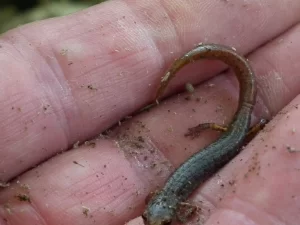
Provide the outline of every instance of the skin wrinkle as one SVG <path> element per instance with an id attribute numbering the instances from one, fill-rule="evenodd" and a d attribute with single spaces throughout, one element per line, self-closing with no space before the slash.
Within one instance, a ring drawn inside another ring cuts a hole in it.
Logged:
<path id="1" fill-rule="evenodd" d="M 7 42 L 8 43 L 10 43 L 10 46 L 14 48 L 15 52 L 18 52 L 20 57 L 22 57 L 23 61 L 30 65 L 30 68 L 34 69 L 36 68 L 34 64 L 33 65 L 29 59 L 28 61 L 28 57 L 25 57 L 25 56 L 15 45 L 9 38 Z M 35 45 L 28 41 L 28 38 L 22 33 L 20 28 L 18 29 L 17 29 L 19 36 L 20 34 L 22 38 L 22 41 L 26 41 L 30 47 L 35 46 Z M 32 48 L 34 49 L 33 53 L 35 53 L 35 55 L 32 56 L 34 57 L 38 57 L 39 56 L 40 59 L 44 59 L 44 58 L 41 54 L 37 55 L 36 54 L 40 52 L 36 50 L 39 48 Z M 28 155 L 28 157 L 31 153 L 25 151 L 21 153 L 20 153 L 17 159 L 21 159 L 22 157 L 23 156 Z M 43 160 L 48 159 L 56 153 L 54 153 L 44 157 L 40 158 L 40 161 L 45 161 Z M 48 96 L 48 100 L 54 99 L 50 97 L 45 93 L 45 89 L 43 89 L 43 91 L 44 95 L 42 94 L 41 96 Z M 64 129 L 65 136 L 64 140 L 68 140 L 68 138 L 66 134 L 66 130 Z M 59 111 L 54 109 L 53 112 L 59 112 Z M 27 141 L 28 144 L 33 143 L 34 141 L 29 142 Z M 54 108 L 54 104 L 50 104 L 52 105 L 50 106 Z M 35 70 L 35 75 L 37 75 L 38 74 Z M 28 135 L 24 137 L 28 139 Z M 58 121 L 62 121 L 59 119 L 55 120 Z M 61 128 L 65 127 L 61 125 L 60 128 Z M 39 76 L 34 76 L 37 78 L 39 78 Z M 56 88 L 52 89 L 49 90 L 55 90 Z M 35 104 L 36 100 L 32 103 Z M 32 133 L 31 135 L 29 134 L 32 139 Z M 44 63 L 47 60 L 43 60 Z M 36 105 L 35 108 L 39 106 L 37 105 Z M 60 118 L 58 117 L 56 116 L 56 118 Z M 37 136 L 38 134 L 34 135 Z"/>
<path id="2" fill-rule="evenodd" d="M 270 102 L 267 100 L 265 89 L 263 87 L 264 81 L 262 85 L 261 82 L 260 76 L 257 76 L 257 88 L 258 90 L 257 95 L 259 96 L 258 100 L 261 100 L 263 106 L 265 106 L 266 110 L 267 108 L 269 114 L 272 115 L 273 113 L 272 109 L 271 108 L 270 104 L 267 104 Z"/>
<path id="3" fill-rule="evenodd" d="M 69 130 L 71 130 L 71 124 L 70 126 L 71 121 L 68 120 L 68 117 L 66 111 L 65 105 L 67 105 L 62 102 L 62 98 L 61 98 L 57 95 L 53 95 L 56 93 L 52 90 L 58 90 L 63 89 L 64 91 L 69 90 L 67 91 L 71 90 L 71 92 L 68 92 L 67 97 L 68 95 L 68 102 L 72 102 L 72 104 L 67 104 L 69 105 L 67 106 L 72 105 L 73 110 L 76 109 L 76 114 L 79 115 L 79 108 L 76 102 L 72 93 L 72 88 L 62 88 L 66 86 L 69 87 L 69 84 L 63 85 L 57 77 L 58 77 L 58 73 L 53 70 L 53 67 L 49 65 L 48 60 L 41 55 L 41 58 L 45 58 L 44 59 L 45 64 L 49 66 L 50 67 L 48 67 L 53 75 L 53 77 L 55 80 L 56 87 L 55 87 L 48 85 L 47 86 L 48 92 L 44 86 L 42 85 L 45 98 L 47 99 L 51 107 L 53 107 L 52 113 L 53 112 L 56 116 L 57 120 L 55 121 L 59 121 L 61 130 L 63 130 L 65 147 L 63 147 L 64 149 L 70 147 L 72 141 L 67 142 L 69 141 L 67 140 L 71 140 L 71 136 Z M 51 60 L 55 59 L 55 64 L 59 65 L 59 69 L 62 74 L 60 76 L 65 77 L 64 71 L 59 62 L 58 58 L 56 56 L 52 58 L 51 59 Z M 54 100 L 58 104 L 53 104 Z M 51 99 L 50 95 L 51 93 L 52 97 Z M 39 78 L 39 76 L 36 77 Z M 55 107 L 52 106 L 57 106 Z"/>
<path id="4" fill-rule="evenodd" d="M 161 33 L 159 29 L 158 31 L 156 25 L 158 23 L 157 20 L 153 20 L 153 17 L 151 17 L 146 13 L 153 8 L 147 9 L 146 7 L 144 11 L 140 10 L 141 9 L 134 11 L 133 9 L 132 11 L 137 18 L 139 18 L 139 21 L 143 21 L 146 20 L 146 22 L 143 26 L 143 30 L 147 32 L 147 36 L 151 41 L 155 47 L 156 52 L 158 52 L 160 57 L 160 59 L 162 62 L 160 68 L 164 70 L 169 64 L 165 59 L 164 55 L 169 54 L 169 50 L 165 53 L 163 48 L 161 48 L 162 43 L 159 42 L 162 41 L 164 45 L 168 40 L 168 38 L 165 39 L 167 40 L 161 40 L 160 37 L 161 35 L 164 36 L 164 32 Z M 170 12 L 166 9 L 168 9 L 160 0 L 160 4 L 156 7 L 163 10 L 159 11 L 159 21 L 163 24 L 167 23 L 165 30 L 172 31 L 172 33 L 167 33 L 168 37 L 171 37 L 173 43 L 175 39 L 176 40 L 172 47 L 173 49 L 175 48 L 179 50 L 176 52 L 180 52 L 181 49 L 182 51 L 182 46 L 180 43 L 177 29 L 175 25 L 174 20 L 171 19 Z M 158 33 L 159 31 L 159 35 L 154 35 Z M 134 8 L 134 3 L 133 6 L 132 8 Z M 142 11 L 143 13 L 140 12 Z"/>
<path id="5" fill-rule="evenodd" d="M 58 74 L 53 70 L 53 66 L 54 65 L 50 66 L 47 60 L 43 55 L 40 50 L 35 44 L 36 43 L 31 43 L 26 35 L 23 33 L 21 28 L 18 28 L 18 32 L 29 45 L 32 48 L 30 52 L 34 52 L 33 58 L 37 57 L 41 59 L 42 63 L 48 65 L 47 70 L 50 71 L 51 77 L 55 79 L 55 86 L 49 86 L 54 82 L 44 82 L 43 76 L 46 74 L 42 74 L 39 77 L 39 72 L 37 71 L 37 67 L 33 64 L 31 60 L 26 60 L 24 55 L 18 50 L 24 61 L 27 61 L 31 68 L 33 68 L 35 72 L 35 77 L 34 75 L 35 80 L 39 82 L 38 84 L 46 84 L 49 89 L 51 94 L 57 93 L 60 94 L 60 92 L 54 92 L 51 90 L 59 90 L 63 87 L 68 86 L 68 85 L 65 81 L 63 86 L 61 82 L 63 79 L 58 79 Z M 60 126 L 60 130 L 62 130 L 64 135 L 64 139 L 65 147 L 63 148 L 70 147 L 71 143 L 66 140 L 70 140 L 71 135 L 68 131 L 70 130 L 70 124 L 67 118 L 65 109 L 64 105 L 59 97 L 55 95 L 50 96 L 48 90 L 47 92 L 44 85 L 36 85 L 42 88 L 42 93 L 40 96 L 44 97 L 38 100 L 42 101 L 46 100 L 53 109 L 52 111 L 56 116 L 56 121 L 59 121 Z M 63 70 L 60 64 L 58 63 L 59 69 L 62 72 L 61 77 L 65 77 Z M 59 104 L 53 104 L 55 98 Z M 69 90 L 73 89 L 64 88 L 64 91 Z M 54 59 L 58 62 L 57 57 L 55 55 Z M 75 109 L 78 109 L 77 104 Z M 68 95 L 69 97 L 74 95 Z M 47 157 L 50 158 L 52 155 Z M 71 101 L 74 103 L 76 101 Z M 62 114 L 58 112 L 63 112 Z"/>
<path id="6" fill-rule="evenodd" d="M 272 115 L 279 110 L 278 108 L 274 109 L 271 106 L 271 99 L 268 99 L 267 91 L 265 91 L 270 89 L 266 89 L 265 86 L 265 81 L 266 79 L 271 80 L 270 77 L 269 72 L 267 76 L 265 76 L 259 75 L 259 73 L 255 73 L 258 74 L 257 79 L 258 93 L 259 96 L 261 96 L 261 99 L 266 107 Z M 276 62 L 270 62 L 269 58 L 272 56 L 269 54 L 264 54 L 264 51 L 263 54 L 260 54 L 260 57 L 263 57 L 264 64 L 262 65 L 267 68 L 271 67 L 274 68 L 272 75 L 275 74 L 280 74 L 276 66 Z M 289 93 L 291 93 L 291 91 L 286 83 L 285 79 L 276 79 L 280 81 L 280 87 L 285 90 Z M 274 44 L 274 42 L 276 42 L 282 39 L 282 35 L 278 36 L 277 37 L 277 38 L 271 42 L 270 42 L 265 45 L 266 47 L 268 46 L 272 47 Z M 289 33 L 290 32 L 294 30 L 298 27 L 299 29 L 299 24 L 294 26 L 293 26 L 286 30 L 285 32 Z M 267 84 L 270 85 L 274 83 L 272 82 Z M 258 54 L 257 53 L 252 56 L 254 57 Z M 272 76 L 273 80 L 274 78 L 276 76 Z M 264 85 L 261 85 L 262 81 Z M 288 99 L 291 100 L 293 99 Z"/>
<path id="7" fill-rule="evenodd" d="M 81 117 L 80 119 L 82 119 L 82 113 L 80 112 L 78 102 L 74 96 L 74 91 L 75 89 L 70 86 L 72 86 L 71 79 L 66 79 L 67 75 L 66 74 L 63 66 L 59 59 L 58 55 L 60 54 L 55 51 L 52 53 L 56 56 L 54 57 L 56 64 L 61 72 L 61 77 L 65 77 L 65 85 L 63 85 L 59 80 L 61 79 L 54 79 L 58 82 L 55 82 L 57 88 L 49 88 L 49 90 L 54 90 L 60 89 L 67 90 L 68 90 L 67 99 L 68 104 L 63 103 L 61 97 L 60 99 L 58 95 L 53 95 L 58 101 L 56 102 L 60 102 L 56 108 L 58 110 L 53 110 L 61 125 L 61 128 L 65 127 L 64 131 L 66 143 L 65 147 L 69 149 L 71 145 L 78 140 L 80 140 L 83 135 L 79 134 L 75 135 L 75 137 L 71 138 L 72 136 L 70 132 L 72 129 L 71 121 L 69 121 L 69 117 L 67 111 L 70 110 L 63 106 L 68 106 L 68 107 L 72 106 L 71 110 L 73 115 L 74 114 Z M 51 74 L 56 74 L 52 68 L 51 70 L 53 73 Z M 61 111 L 63 115 L 58 116 Z M 53 77 L 57 78 L 59 76 L 57 75 Z M 55 94 L 53 93 L 55 92 L 51 91 L 51 94 Z M 68 87 L 66 88 L 60 88 L 62 87 Z M 47 62 L 46 58 L 45 61 Z"/>
<path id="8" fill-rule="evenodd" d="M 178 28 L 175 24 L 175 18 L 177 17 L 171 16 L 170 11 L 169 9 L 168 11 L 168 4 L 163 4 L 166 2 L 163 0 L 159 2 L 162 4 L 160 4 L 164 10 L 165 14 L 170 22 L 169 27 L 171 26 L 173 31 L 174 31 L 172 36 L 172 40 L 176 40 L 173 42 L 177 43 L 175 45 L 178 50 L 178 52 L 182 52 L 184 44 L 182 43 L 184 43 L 180 37 L 179 33 Z M 165 60 L 163 65 L 165 65 L 164 68 L 166 68 L 170 65 L 166 63 L 166 61 Z M 162 52 L 161 55 L 163 55 Z"/>
<path id="9" fill-rule="evenodd" d="M 156 55 L 159 59 L 158 61 L 160 62 L 158 67 L 161 68 L 166 68 L 167 64 L 164 57 L 163 58 L 164 54 L 160 51 L 163 51 L 159 47 L 154 38 L 151 34 L 149 29 L 147 29 L 146 25 L 148 26 L 150 25 L 146 23 L 145 25 L 142 23 L 140 23 L 143 21 L 139 15 L 138 11 L 131 10 L 134 8 L 134 4 L 132 5 L 133 7 L 130 7 L 129 1 L 125 3 L 128 5 L 129 11 L 133 14 L 136 19 L 137 17 L 140 24 L 142 24 L 142 28 L 143 32 L 145 32 L 149 42 L 151 43 L 151 47 L 150 49 L 154 52 L 150 55 Z M 164 10 L 164 12 L 166 12 L 165 8 L 163 8 Z"/>

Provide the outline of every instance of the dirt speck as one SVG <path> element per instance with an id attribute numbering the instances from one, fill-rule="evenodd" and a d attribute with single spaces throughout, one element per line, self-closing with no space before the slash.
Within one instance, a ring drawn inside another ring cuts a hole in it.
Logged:
<path id="1" fill-rule="evenodd" d="M 87 146 L 92 147 L 90 148 L 95 148 L 96 146 L 96 142 L 94 141 L 85 141 L 84 145 Z"/>
<path id="2" fill-rule="evenodd" d="M 96 90 L 98 89 L 93 86 L 93 85 L 89 84 L 91 85 L 87 85 L 87 88 L 91 90 Z"/>
<path id="3" fill-rule="evenodd" d="M 47 111 L 50 106 L 49 104 L 45 105 L 43 107 L 44 112 L 45 111 Z"/>
<path id="4" fill-rule="evenodd" d="M 31 199 L 30 199 L 29 195 L 25 194 L 20 194 L 22 193 L 18 194 L 15 196 L 19 201 L 31 203 Z"/>
<path id="5" fill-rule="evenodd" d="M 90 209 L 88 207 L 84 206 L 82 206 L 82 211 L 83 215 L 85 215 L 87 217 L 90 211 Z"/>

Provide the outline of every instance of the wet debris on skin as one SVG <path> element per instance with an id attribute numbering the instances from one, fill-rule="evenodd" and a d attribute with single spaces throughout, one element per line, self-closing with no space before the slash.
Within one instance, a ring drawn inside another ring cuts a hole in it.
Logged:
<path id="1" fill-rule="evenodd" d="M 137 133 L 143 133 L 150 132 L 150 130 L 146 128 L 146 126 L 143 122 L 139 121 L 133 121 L 131 125 L 127 127 L 124 125 L 125 128 L 123 132 L 116 135 L 116 136 L 122 139 L 122 136 L 125 135 L 123 138 L 128 138 L 130 137 L 125 133 L 128 132 L 134 127 L 132 126 L 136 127 L 132 130 L 136 130 Z M 102 133 L 108 136 L 115 132 L 111 131 L 110 129 Z M 141 136 L 139 135 L 140 136 L 135 136 L 136 139 L 136 137 L 140 140 L 141 140 Z M 128 137 L 124 137 L 127 135 Z M 144 140 L 143 138 L 142 142 Z"/>
<path id="2" fill-rule="evenodd" d="M 111 129 L 108 129 L 104 131 L 100 134 L 99 133 L 99 138 L 102 139 L 108 139 L 113 132 Z"/>
<path id="3" fill-rule="evenodd" d="M 16 184 L 19 184 L 17 185 L 23 189 L 23 190 L 28 191 L 31 189 L 29 185 L 29 184 L 20 183 L 22 182 L 18 180 L 17 179 Z"/>
<path id="4" fill-rule="evenodd" d="M 154 162 L 150 164 L 150 168 L 153 169 L 157 166 L 157 163 Z"/>
<path id="5" fill-rule="evenodd" d="M 138 141 L 143 142 L 145 142 L 144 138 L 141 136 L 139 136 L 137 137 Z"/>
<path id="6" fill-rule="evenodd" d="M 259 154 L 256 152 L 252 158 L 252 161 L 250 165 L 248 166 L 248 170 L 244 176 L 245 180 L 246 179 L 249 177 L 250 173 L 254 173 L 258 176 L 259 176 L 261 167 L 260 162 L 258 159 L 259 159 Z"/>
<path id="7" fill-rule="evenodd" d="M 150 132 L 150 130 L 148 129 L 146 129 L 146 125 L 144 123 L 140 121 L 136 121 L 136 123 L 140 128 L 144 129 L 148 132 Z"/>
<path id="8" fill-rule="evenodd" d="M 143 138 L 144 137 L 138 136 L 130 136 L 127 134 L 120 134 L 122 135 L 118 135 L 118 139 L 121 144 L 122 146 L 122 144 L 130 147 L 134 149 L 140 149 L 144 148 L 143 143 L 145 142 Z"/>
<path id="9" fill-rule="evenodd" d="M 87 206 L 82 206 L 82 210 L 83 216 L 84 214 L 87 218 L 90 211 L 90 208 L 86 207 Z"/>
<path id="10" fill-rule="evenodd" d="M 29 185 L 27 184 L 21 184 L 20 186 L 23 190 L 28 191 L 31 189 Z"/>
<path id="11" fill-rule="evenodd" d="M 232 193 L 236 193 L 236 184 L 235 186 L 236 182 L 235 180 L 229 180 L 228 183 L 230 186 L 231 188 L 232 186 Z"/>
<path id="12" fill-rule="evenodd" d="M 286 145 L 286 150 L 287 148 L 288 152 L 293 153 L 300 152 L 300 149 L 296 149 L 295 147 L 288 145 Z"/>
<path id="13" fill-rule="evenodd" d="M 176 215 L 179 219 L 180 221 L 184 223 L 188 222 L 188 220 L 192 219 L 197 213 L 201 212 L 201 208 L 193 204 L 186 202 L 182 202 L 181 204 L 180 202 L 178 209 L 176 213 Z"/>
<path id="14" fill-rule="evenodd" d="M 20 194 L 22 193 L 18 194 L 15 196 L 18 200 L 22 202 L 26 202 L 31 203 L 31 199 L 30 199 L 29 195 L 25 194 Z"/>
<path id="15" fill-rule="evenodd" d="M 87 85 L 87 88 L 91 90 L 96 90 L 98 89 L 93 86 L 93 85 L 89 84 L 91 85 Z"/>
<path id="16" fill-rule="evenodd" d="M 96 146 L 96 142 L 94 141 L 85 141 L 84 144 L 86 146 L 90 146 L 88 147 L 95 148 Z"/>
<path id="17" fill-rule="evenodd" d="M 138 161 L 138 165 L 146 169 L 150 169 L 154 170 L 156 176 L 161 176 L 171 170 L 172 166 L 168 164 L 168 161 L 162 160 L 161 156 L 157 155 L 155 145 L 150 141 L 152 140 L 146 141 L 147 136 L 143 135 L 143 136 L 138 134 L 144 134 L 150 131 L 145 126 L 141 121 L 134 121 L 129 125 L 131 126 L 124 129 L 125 130 L 120 130 L 119 133 L 115 134 L 115 144 L 119 150 L 125 153 L 125 157 L 133 160 Z M 129 134 L 130 130 L 134 131 L 135 134 Z M 162 169 L 165 168 L 167 169 Z"/>

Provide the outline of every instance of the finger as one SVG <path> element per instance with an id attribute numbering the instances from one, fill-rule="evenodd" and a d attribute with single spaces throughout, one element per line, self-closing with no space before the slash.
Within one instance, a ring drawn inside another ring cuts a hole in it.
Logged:
<path id="1" fill-rule="evenodd" d="M 237 47 L 240 52 L 247 52 L 277 35 L 298 21 L 300 3 L 296 1 L 277 1 L 271 1 L 243 3 L 239 1 L 234 2 L 212 1 L 169 1 L 140 1 L 136 3 L 129 1 L 111 1 L 67 17 L 48 20 L 21 27 L 3 35 L 1 39 L 1 84 L 2 90 L 0 99 L 2 111 L 1 117 L 2 130 L 0 160 L 0 180 L 7 180 L 68 147 L 78 141 L 83 141 L 101 132 L 126 115 L 136 110 L 151 99 L 159 77 L 172 59 L 201 41 L 217 42 Z M 202 74 L 213 75 L 219 68 L 203 67 Z M 197 76 L 197 82 L 203 80 L 206 76 Z M 255 11 L 255 21 L 251 18 Z M 266 7 L 269 3 L 273 7 Z"/>
<path id="2" fill-rule="evenodd" d="M 83 146 L 79 148 L 55 157 L 42 165 L 26 173 L 0 193 L 0 220 L 13 225 L 42 224 L 57 225 L 62 224 L 66 225 L 77 224 L 123 224 L 134 217 L 138 216 L 144 204 L 145 193 L 149 193 L 149 189 L 143 185 L 146 177 L 137 171 L 143 171 L 147 172 L 147 167 L 138 165 L 138 161 L 133 151 L 128 148 L 121 151 L 113 140 L 108 140 L 102 139 L 94 142 L 95 144 Z M 130 141 L 134 147 L 134 141 L 129 138 L 127 144 L 124 139 L 123 145 L 130 146 Z M 145 151 L 144 157 L 151 153 L 145 147 Z M 150 148 L 151 144 L 146 146 Z M 133 150 L 139 149 L 135 147 Z"/>
<path id="3" fill-rule="evenodd" d="M 22 224 L 31 224 L 35 221 L 45 221 L 49 224 L 72 224 L 77 223 L 92 224 L 96 223 L 111 224 L 123 224 L 130 219 L 141 215 L 146 195 L 161 186 L 171 172 L 190 155 L 212 141 L 212 137 L 205 134 L 198 140 L 192 142 L 184 137 L 185 128 L 203 121 L 228 119 L 233 115 L 234 108 L 231 102 L 235 102 L 238 92 L 227 76 L 219 76 L 212 81 L 199 87 L 194 95 L 200 97 L 202 102 L 192 101 L 186 101 L 183 96 L 177 96 L 167 101 L 150 113 L 145 113 L 122 125 L 120 129 L 111 134 L 112 139 L 100 140 L 95 145 L 91 144 L 58 156 L 20 177 L 19 181 L 1 193 L 0 201 L 3 206 L 0 211 L 1 215 L 7 222 L 15 225 Z M 255 163 L 259 160 L 253 148 L 246 148 L 241 155 L 194 194 L 194 200 L 203 210 L 201 219 L 206 220 L 211 212 L 224 204 L 237 208 L 238 204 L 234 202 L 235 193 L 252 195 L 262 193 L 256 191 L 254 187 L 249 194 L 246 185 L 252 182 L 256 185 L 261 178 L 257 174 L 259 165 Z M 272 63 L 278 62 L 289 53 L 291 58 L 298 58 L 299 50 L 295 40 L 299 40 L 299 27 L 296 27 L 249 57 L 254 68 L 266 59 L 260 57 L 268 54 L 272 55 L 268 60 L 270 65 L 264 72 L 273 71 Z M 278 126 L 260 136 L 253 147 L 261 153 L 261 149 L 269 148 L 271 144 L 265 147 L 266 143 L 272 143 L 281 140 L 274 134 L 281 135 L 282 125 L 279 120 Z M 282 64 L 277 68 L 285 78 L 292 72 L 296 74 L 298 67 L 294 71 L 290 71 L 290 64 Z M 26 193 L 30 198 L 32 203 L 22 202 L 16 196 L 21 193 Z M 272 164 L 276 165 L 281 158 L 275 151 L 271 150 L 272 158 Z M 249 171 L 249 165 L 255 165 L 256 169 L 248 175 L 250 179 L 245 179 L 245 171 Z M 224 210 L 212 215 L 211 219 L 222 218 L 217 216 L 227 212 Z M 294 51 L 283 47 L 288 43 L 295 43 L 291 47 Z M 277 52 L 281 48 L 281 54 L 271 54 L 272 51 Z M 221 104 L 223 111 L 216 110 Z M 269 182 L 275 182 L 269 180 L 267 175 L 264 179 Z M 258 108 L 255 116 L 260 117 Z M 24 185 L 31 188 L 24 191 Z M 88 217 L 83 213 L 88 209 Z M 292 85 L 289 90 L 296 90 Z M 257 157 L 252 162 L 253 154 Z M 263 155 L 264 160 L 270 159 Z M 261 138 L 266 141 L 260 143 Z M 199 204 L 199 200 L 206 200 Z M 293 143 L 289 143 L 293 146 L 298 147 Z M 233 211 L 229 210 L 227 215 Z M 281 39 L 285 41 L 278 42 Z"/>

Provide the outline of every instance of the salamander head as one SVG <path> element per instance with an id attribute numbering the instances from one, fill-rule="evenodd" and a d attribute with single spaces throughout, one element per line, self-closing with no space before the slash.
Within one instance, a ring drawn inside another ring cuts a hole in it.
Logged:
<path id="1" fill-rule="evenodd" d="M 145 211 L 142 216 L 142 217 L 144 221 L 145 225 L 170 225 L 172 222 L 173 217 L 174 213 L 174 209 L 173 209 L 170 207 L 168 207 L 163 204 L 150 204 Z"/>

